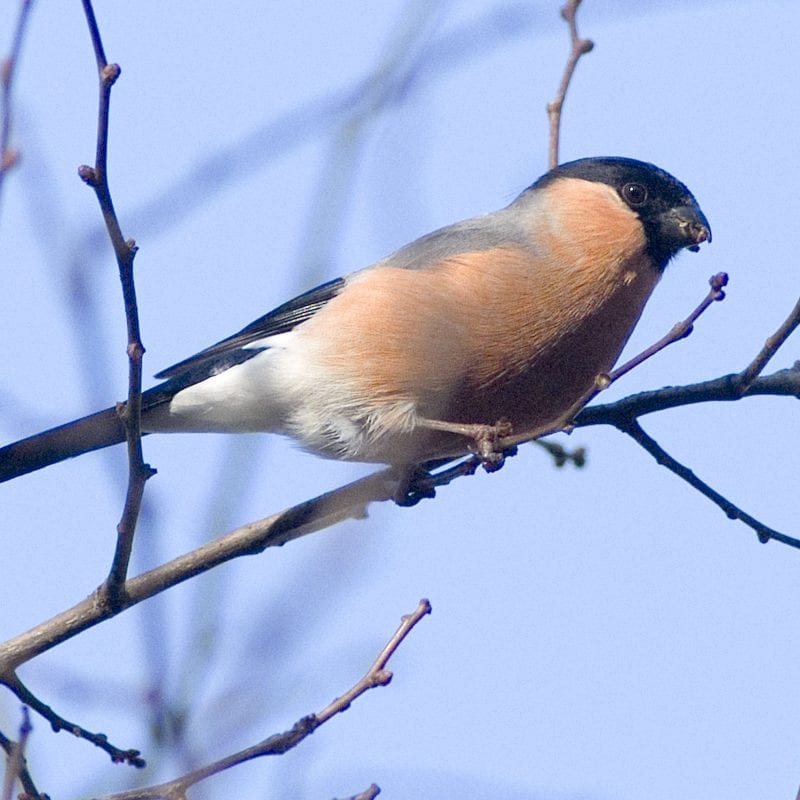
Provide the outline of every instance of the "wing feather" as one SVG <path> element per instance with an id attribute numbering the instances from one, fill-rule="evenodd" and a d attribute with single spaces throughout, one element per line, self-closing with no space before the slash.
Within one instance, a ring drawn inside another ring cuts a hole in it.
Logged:
<path id="1" fill-rule="evenodd" d="M 185 385 L 195 383 L 236 364 L 241 363 L 256 355 L 267 347 L 247 347 L 253 343 L 291 330 L 310 318 L 341 291 L 345 281 L 340 277 L 306 292 L 283 304 L 254 321 L 236 333 L 158 373 L 155 377 L 159 379 L 183 378 L 188 381 Z"/>

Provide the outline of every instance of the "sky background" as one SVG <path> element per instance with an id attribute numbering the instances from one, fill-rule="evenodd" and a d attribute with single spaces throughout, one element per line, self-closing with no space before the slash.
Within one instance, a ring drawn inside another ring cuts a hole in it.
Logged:
<path id="1" fill-rule="evenodd" d="M 542 449 L 527 445 L 501 472 L 459 481 L 412 509 L 373 505 L 370 517 L 219 568 L 78 637 L 23 667 L 20 677 L 59 712 L 127 747 L 142 748 L 151 766 L 140 774 L 36 718 L 27 760 L 40 789 L 60 798 L 86 797 L 162 780 L 277 732 L 332 700 L 360 677 L 399 621 L 425 595 L 434 609 L 394 656 L 392 686 L 369 693 L 286 756 L 249 763 L 194 789 L 191 798 L 346 797 L 376 782 L 386 797 L 495 800 L 792 800 L 800 783 L 799 553 L 778 544 L 762 545 L 619 433 L 595 427 L 559 440 L 588 448 L 588 467 L 556 469 Z M 147 376 L 199 350 L 312 285 L 360 268 L 433 228 L 505 205 L 547 169 L 546 103 L 554 95 L 569 47 L 557 1 L 513 2 L 120 3 L 98 0 L 96 11 L 108 58 L 123 67 L 111 101 L 110 182 L 124 234 L 140 244 L 136 267 Z M 790 311 L 800 288 L 793 241 L 798 219 L 797 2 L 585 0 L 579 27 L 597 46 L 579 65 L 564 116 L 561 159 L 620 154 L 655 162 L 689 184 L 712 224 L 714 243 L 672 263 L 629 344 L 628 355 L 651 343 L 700 301 L 714 272 L 730 273 L 729 297 L 706 313 L 693 335 L 626 376 L 604 399 L 741 370 Z M 94 196 L 77 178 L 77 165 L 93 162 L 97 96 L 94 59 L 80 4 L 39 0 L 34 8 L 15 88 L 15 142 L 24 157 L 0 196 L 0 437 L 7 442 L 111 404 L 126 393 L 125 329 L 117 273 Z M 145 457 L 159 472 L 149 485 L 133 561 L 136 573 L 245 523 L 352 480 L 373 468 L 322 461 L 273 436 L 176 435 L 146 438 Z M 104 579 L 112 555 L 125 478 L 125 449 L 115 447 L 0 485 L 4 550 L 0 566 L 0 639 L 15 635 L 84 598 Z M 731 500 L 775 528 L 797 536 L 797 405 L 790 398 L 686 407 L 644 419 L 644 429 Z M 0 698 L 0 731 L 15 736 L 20 704 L 7 695 Z M 177 740 L 151 738 L 166 710 L 184 721 Z M 18 3 L 6 1 L 0 14 L 0 52 L 8 48 Z M 795 336 L 769 368 L 789 366 L 798 356 Z"/>

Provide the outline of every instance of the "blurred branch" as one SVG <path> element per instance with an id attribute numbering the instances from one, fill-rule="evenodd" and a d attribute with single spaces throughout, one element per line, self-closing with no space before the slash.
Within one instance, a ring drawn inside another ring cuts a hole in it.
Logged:
<path id="1" fill-rule="evenodd" d="M 332 120 L 327 135 L 326 152 L 322 158 L 303 227 L 296 240 L 300 243 L 294 263 L 286 268 L 296 284 L 312 286 L 324 281 L 339 247 L 358 174 L 363 168 L 363 153 L 375 134 L 389 107 L 398 104 L 398 94 L 406 95 L 421 67 L 421 59 L 430 57 L 431 36 L 445 5 L 424 0 L 408 0 L 402 4 L 385 40 L 376 50 L 376 59 L 359 85 L 359 92 L 340 119 Z M 170 695 L 192 703 L 197 686 L 202 686 L 218 662 L 214 656 L 223 646 L 224 638 L 219 631 L 223 624 L 225 603 L 223 593 L 236 589 L 221 576 L 195 586 L 192 595 L 192 617 L 200 623 L 191 627 L 181 670 L 170 679 L 171 692 L 159 692 L 154 695 L 162 699 Z M 201 528 L 215 536 L 232 527 L 246 498 L 251 496 L 258 471 L 241 462 L 254 459 L 252 440 L 229 436 L 213 483 L 214 489 L 205 500 L 207 521 Z M 359 564 L 341 554 L 338 563 L 329 566 L 341 575 L 336 590 L 347 591 L 352 585 L 346 574 L 359 571 Z M 319 608 L 319 613 L 328 617 L 335 615 L 336 604 L 331 597 L 331 602 Z M 160 631 L 147 625 L 145 635 L 149 638 L 161 637 Z M 259 451 L 268 445 L 270 437 L 258 437 Z M 166 680 L 167 676 L 162 670 L 153 674 L 154 680 Z M 303 563 L 302 570 L 306 575 L 310 564 Z M 154 652 L 161 652 L 160 640 Z M 206 541 L 209 534 L 201 534 Z"/>
<path id="2" fill-rule="evenodd" d="M 256 171 L 327 133 L 336 126 L 342 126 L 355 108 L 361 108 L 376 79 L 375 73 L 349 86 L 312 99 L 262 124 L 229 145 L 220 147 L 202 160 L 189 166 L 179 178 L 130 213 L 130 221 L 135 229 L 149 232 L 150 237 L 165 230 L 173 230 L 178 222 L 190 216 L 224 190 L 243 178 L 251 178 Z M 487 56 L 510 41 L 530 33 L 536 20 L 529 4 L 516 3 L 491 10 L 470 22 L 432 39 L 419 55 L 412 70 L 402 70 L 387 76 L 390 83 L 385 89 L 386 111 L 400 106 L 427 85 L 479 58 Z M 95 253 L 96 231 L 88 231 L 77 246 L 90 257 Z"/>
<path id="3" fill-rule="evenodd" d="M 0 113 L 2 117 L 0 124 L 0 193 L 6 176 L 19 162 L 19 151 L 11 146 L 12 122 L 13 105 L 12 98 L 13 81 L 19 60 L 31 9 L 33 4 L 33 0 L 21 0 L 19 11 L 9 54 L 0 62 Z"/>
<path id="4" fill-rule="evenodd" d="M 548 164 L 550 170 L 554 169 L 559 162 L 560 129 L 563 107 L 569 86 L 578 62 L 582 56 L 590 52 L 594 46 L 593 40 L 580 38 L 578 34 L 576 16 L 582 0 L 568 0 L 561 10 L 561 15 L 567 23 L 570 35 L 571 49 L 555 99 L 546 105 L 550 126 Z"/>
<path id="5" fill-rule="evenodd" d="M 1 797 L 4 800 L 12 800 L 15 781 L 19 780 L 26 794 L 32 798 L 46 800 L 46 796 L 40 795 L 36 789 L 27 768 L 25 756 L 26 745 L 32 729 L 28 709 L 23 706 L 22 715 L 17 741 L 12 741 L 0 733 L 0 745 L 6 754 L 6 760 Z"/>
<path id="6" fill-rule="evenodd" d="M 534 443 L 546 450 L 553 459 L 554 466 L 561 468 L 571 462 L 576 468 L 583 468 L 586 464 L 586 451 L 585 447 L 580 446 L 570 451 L 559 443 L 537 438 Z"/>
<path id="7" fill-rule="evenodd" d="M 121 72 L 119 65 L 107 62 L 91 0 L 82 0 L 97 64 L 99 79 L 99 94 L 96 156 L 94 167 L 84 165 L 79 168 L 79 176 L 95 191 L 117 261 L 123 295 L 128 335 L 129 382 L 127 403 L 120 407 L 120 415 L 126 429 L 128 450 L 129 478 L 123 512 L 117 527 L 117 544 L 111 568 L 101 594 L 101 600 L 116 605 L 127 573 L 136 526 L 146 481 L 154 473 L 143 461 L 140 425 L 143 345 L 141 339 L 133 269 L 133 264 L 137 248 L 134 241 L 124 239 L 114 207 L 109 187 L 107 161 L 109 114 L 111 90 Z"/>
<path id="8" fill-rule="evenodd" d="M 362 678 L 347 691 L 318 713 L 313 713 L 298 720 L 290 730 L 273 735 L 253 746 L 242 750 L 164 784 L 107 795 L 98 800 L 149 800 L 185 798 L 188 789 L 199 782 L 230 768 L 256 758 L 272 755 L 281 755 L 296 746 L 323 724 L 338 714 L 347 710 L 356 699 L 373 688 L 388 685 L 393 676 L 386 668 L 388 661 L 411 631 L 426 615 L 431 613 L 431 606 L 428 600 L 422 599 L 412 613 L 403 617 L 400 625 Z M 374 785 L 357 798 L 374 798 L 380 790 Z"/>
<path id="9" fill-rule="evenodd" d="M 359 89 L 342 120 L 333 126 L 327 155 L 322 159 L 321 174 L 314 182 L 315 189 L 304 230 L 298 238 L 303 244 L 301 256 L 303 284 L 315 285 L 329 277 L 330 258 L 339 245 L 348 203 L 353 194 L 353 187 L 369 137 L 383 115 L 407 95 L 428 54 L 429 41 L 433 18 L 441 12 L 441 5 L 424 0 L 416 0 L 405 5 L 387 43 L 379 49 L 379 59 L 367 78 L 361 82 Z"/>

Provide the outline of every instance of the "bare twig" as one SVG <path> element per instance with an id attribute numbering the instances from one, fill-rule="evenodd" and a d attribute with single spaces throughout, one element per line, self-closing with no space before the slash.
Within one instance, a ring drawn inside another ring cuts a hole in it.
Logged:
<path id="1" fill-rule="evenodd" d="M 706 296 L 685 320 L 678 323 L 662 338 L 630 360 L 609 373 L 598 375 L 592 387 L 556 420 L 534 431 L 520 432 L 499 440 L 497 444 L 498 450 L 505 450 L 527 441 L 559 432 L 570 432 L 575 426 L 575 419 L 579 412 L 601 392 L 610 387 L 613 383 L 639 365 L 670 345 L 690 335 L 697 320 L 714 302 L 724 300 L 725 294 L 722 288 L 727 284 L 728 276 L 724 273 L 718 273 L 709 279 L 710 289 Z"/>
<path id="2" fill-rule="evenodd" d="M 9 53 L 0 64 L 0 113 L 2 117 L 0 124 L 0 191 L 6 175 L 19 162 L 19 151 L 11 146 L 12 124 L 12 94 L 13 80 L 20 57 L 26 28 L 34 0 L 21 0 L 20 7 Z"/>
<path id="3" fill-rule="evenodd" d="M 122 288 L 128 333 L 129 384 L 127 402 L 120 410 L 127 434 L 129 478 L 124 507 L 117 529 L 117 544 L 111 568 L 103 588 L 101 600 L 118 606 L 128 568 L 137 521 L 146 480 L 154 473 L 143 461 L 140 425 L 143 345 L 141 339 L 133 271 L 133 264 L 137 248 L 134 241 L 124 239 L 114 207 L 109 187 L 107 171 L 108 129 L 111 90 L 121 71 L 119 66 L 107 62 L 91 0 L 82 0 L 84 10 L 95 54 L 99 77 L 98 125 L 95 163 L 93 168 L 85 165 L 79 167 L 79 175 L 95 191 L 117 261 Z"/>
<path id="4" fill-rule="evenodd" d="M 691 470 L 668 454 L 657 442 L 644 431 L 636 419 L 631 419 L 624 423 L 617 424 L 618 428 L 629 435 L 641 446 L 654 457 L 657 462 L 671 471 L 713 502 L 732 520 L 739 520 L 755 531 L 761 544 L 773 539 L 800 550 L 800 539 L 789 536 L 770 528 L 742 510 L 695 475 Z"/>
<path id="5" fill-rule="evenodd" d="M 0 683 L 8 687 L 18 698 L 22 702 L 48 721 L 54 732 L 65 730 L 71 733 L 78 738 L 88 741 L 95 745 L 110 755 L 112 762 L 117 763 L 124 762 L 136 767 L 145 767 L 145 762 L 140 756 L 140 752 L 134 749 L 124 750 L 116 747 L 108 741 L 105 734 L 92 732 L 75 723 L 69 721 L 59 715 L 49 706 L 44 703 L 25 686 L 14 673 L 5 673 L 0 678 Z"/>
<path id="6" fill-rule="evenodd" d="M 754 359 L 740 375 L 740 392 L 744 394 L 749 389 L 753 382 L 760 374 L 777 351 L 800 324 L 800 299 L 795 305 L 792 311 L 776 332 L 767 339 L 761 350 Z"/>
<path id="7" fill-rule="evenodd" d="M 548 164 L 550 169 L 554 169 L 559 162 L 560 129 L 563 107 L 570 83 L 578 62 L 582 56 L 590 52 L 594 46 L 593 41 L 579 37 L 576 20 L 577 12 L 582 0 L 568 0 L 561 10 L 561 15 L 568 25 L 571 43 L 571 49 L 555 99 L 546 105 L 550 126 Z"/>
<path id="8" fill-rule="evenodd" d="M 425 615 L 431 613 L 431 606 L 428 600 L 422 599 L 412 613 L 403 617 L 400 625 L 362 678 L 347 691 L 318 713 L 309 715 L 297 721 L 288 731 L 270 736 L 261 742 L 166 783 L 156 786 L 122 792 L 105 796 L 99 800 L 172 800 L 186 797 L 187 789 L 207 778 L 252 759 L 272 755 L 281 755 L 296 746 L 319 727 L 334 716 L 348 709 L 357 698 L 373 688 L 388 685 L 393 675 L 386 667 L 388 661 L 411 631 Z M 380 790 L 373 786 L 357 797 L 374 798 Z"/>
<path id="9" fill-rule="evenodd" d="M 642 363 L 668 346 L 692 334 L 694 324 L 701 315 L 715 302 L 722 301 L 725 297 L 724 287 L 728 284 L 728 275 L 724 273 L 718 273 L 709 279 L 710 288 L 708 294 L 686 319 L 676 324 L 667 334 L 644 351 L 610 373 L 608 377 L 609 385 Z"/>

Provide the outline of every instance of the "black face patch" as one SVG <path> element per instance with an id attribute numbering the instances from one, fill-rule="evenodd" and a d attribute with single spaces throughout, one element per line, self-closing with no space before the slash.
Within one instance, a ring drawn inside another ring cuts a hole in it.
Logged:
<path id="1" fill-rule="evenodd" d="M 543 189 L 555 181 L 563 179 L 577 179 L 606 184 L 614 189 L 629 208 L 638 215 L 644 227 L 648 242 L 648 251 L 659 269 L 663 269 L 668 261 L 680 250 L 698 244 L 692 238 L 692 225 L 704 227 L 707 233 L 706 239 L 710 240 L 710 225 L 689 189 L 672 175 L 650 163 L 621 157 L 600 157 L 582 159 L 560 165 L 533 184 L 528 191 Z"/>

